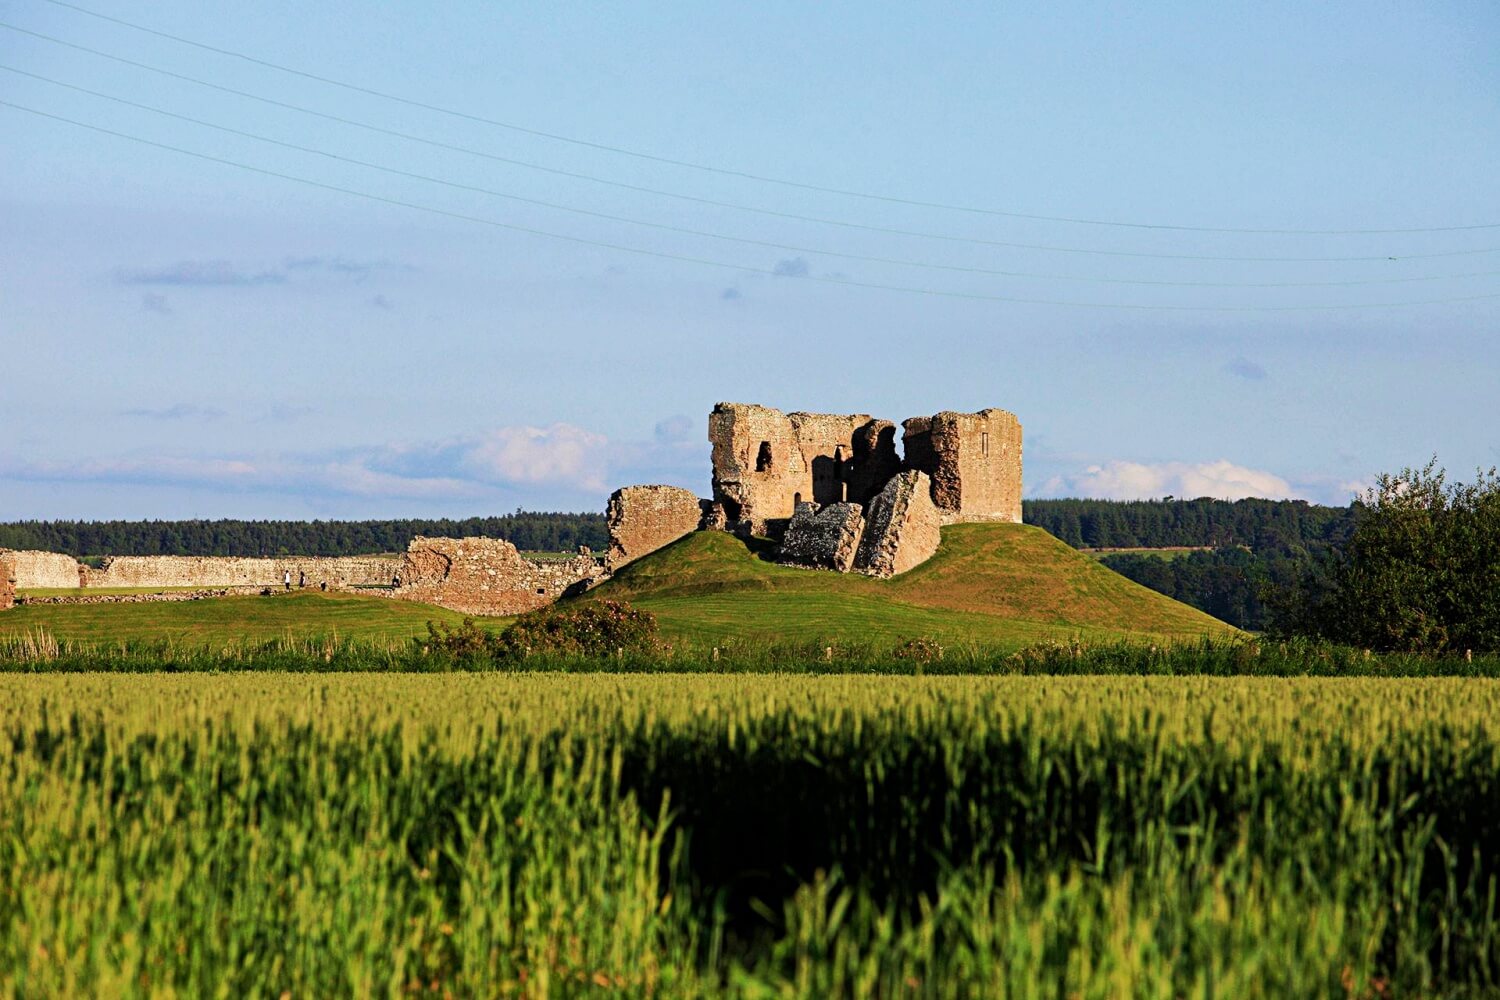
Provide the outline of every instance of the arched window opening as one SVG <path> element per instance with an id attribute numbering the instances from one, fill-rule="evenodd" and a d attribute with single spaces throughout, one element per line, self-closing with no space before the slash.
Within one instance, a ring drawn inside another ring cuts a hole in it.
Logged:
<path id="1" fill-rule="evenodd" d="M 772 454 L 770 445 L 768 441 L 763 441 L 760 445 L 756 463 L 756 472 L 767 472 L 772 470 Z"/>

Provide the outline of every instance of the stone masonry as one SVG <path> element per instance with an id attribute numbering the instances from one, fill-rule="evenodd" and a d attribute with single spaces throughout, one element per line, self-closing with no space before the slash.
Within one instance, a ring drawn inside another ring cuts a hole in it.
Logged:
<path id="1" fill-rule="evenodd" d="M 38 588 L 57 589 L 78 588 L 81 584 L 84 568 L 76 559 L 66 554 L 38 551 L 0 550 L 10 564 L 19 589 Z"/>
<path id="2" fill-rule="evenodd" d="M 100 569 L 84 568 L 84 586 L 92 588 L 207 587 L 282 587 L 289 574 L 293 586 L 319 587 L 326 583 L 329 589 L 346 589 L 353 586 L 390 585 L 401 564 L 401 557 L 392 555 L 339 557 L 290 557 L 270 558 L 238 557 L 127 556 L 107 558 Z"/>
<path id="3" fill-rule="evenodd" d="M 8 553 L 0 553 L 0 611 L 7 610 L 13 607 L 15 603 L 15 593 L 16 587 L 15 568 Z"/>
<path id="4" fill-rule="evenodd" d="M 909 470 L 894 477 L 871 503 L 864 533 L 855 562 L 855 569 L 872 576 L 886 578 L 902 573 L 926 561 L 936 552 L 940 541 L 941 515 L 931 497 L 931 483 L 927 475 L 919 471 Z"/>
<path id="5" fill-rule="evenodd" d="M 907 467 L 925 472 L 932 480 L 932 500 L 942 512 L 944 523 L 983 521 L 1021 522 L 1022 428 L 1015 415 L 1001 409 L 986 409 L 970 415 L 946 411 L 930 417 L 914 417 L 903 422 L 903 441 Z"/>
<path id="6" fill-rule="evenodd" d="M 859 504 L 845 502 L 831 504 L 820 508 L 814 503 L 801 503 L 789 523 L 778 554 L 778 561 L 790 564 L 848 572 L 853 569 L 865 525 L 864 513 Z"/>
<path id="7" fill-rule="evenodd" d="M 396 598 L 433 604 L 472 615 L 510 615 L 524 613 L 552 603 L 560 597 L 582 592 L 606 573 L 597 560 L 585 550 L 568 560 L 540 560 L 521 556 L 511 542 L 490 538 L 430 538 L 418 536 L 411 541 L 399 570 L 400 586 L 389 593 Z"/>
<path id="8" fill-rule="evenodd" d="M 786 413 L 754 404 L 718 403 L 710 415 L 708 436 L 712 445 L 713 501 L 723 507 L 725 519 L 732 528 L 755 534 L 775 533 L 803 501 L 822 505 L 845 502 L 866 503 L 901 466 L 894 447 L 894 425 L 863 414 Z"/>
<path id="9" fill-rule="evenodd" d="M 667 485 L 628 486 L 615 491 L 607 503 L 606 518 L 609 535 L 609 548 L 606 558 L 606 566 L 610 573 L 642 556 L 661 548 L 698 529 L 703 524 L 705 503 L 689 490 Z"/>

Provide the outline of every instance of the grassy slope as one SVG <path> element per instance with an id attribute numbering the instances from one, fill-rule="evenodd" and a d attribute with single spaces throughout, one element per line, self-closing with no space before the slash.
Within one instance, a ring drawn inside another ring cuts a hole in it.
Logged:
<path id="1" fill-rule="evenodd" d="M 351 594 L 304 591 L 275 597 L 241 596 L 179 602 L 22 606 L 0 614 L 0 637 L 42 628 L 60 640 L 120 641 L 137 640 L 170 640 L 176 643 L 217 645 L 238 642 L 262 642 L 291 635 L 298 638 L 335 635 L 364 638 L 404 638 L 424 633 L 428 619 L 450 623 L 461 621 L 462 615 L 429 605 Z"/>
<path id="2" fill-rule="evenodd" d="M 1081 636 L 1087 639 L 1189 637 L 1233 631 L 1225 624 L 1119 576 L 1037 528 L 1017 525 L 973 524 L 945 528 L 940 552 L 925 564 L 891 581 L 787 568 L 760 559 L 744 542 L 722 533 L 698 533 L 630 565 L 593 593 L 596 597 L 628 600 L 656 613 L 667 633 L 705 641 L 749 637 L 803 640 L 831 637 L 877 642 L 916 636 L 1003 645 L 1020 645 L 1044 639 Z"/>

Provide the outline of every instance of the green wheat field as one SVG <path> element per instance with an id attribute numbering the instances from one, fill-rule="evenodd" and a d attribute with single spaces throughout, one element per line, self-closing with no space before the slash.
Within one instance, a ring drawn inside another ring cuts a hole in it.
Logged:
<path id="1" fill-rule="evenodd" d="M 1472 679 L 748 676 L 501 674 L 238 674 L 0 675 L 0 993 L 7 996 L 212 997 L 1379 997 L 1494 996 L 1500 983 L 1500 916 L 1493 846 L 1500 835 L 1500 682 Z"/>

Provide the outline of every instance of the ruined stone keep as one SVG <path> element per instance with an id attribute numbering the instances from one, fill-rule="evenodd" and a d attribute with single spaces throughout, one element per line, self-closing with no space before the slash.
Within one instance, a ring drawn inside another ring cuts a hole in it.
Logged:
<path id="1" fill-rule="evenodd" d="M 913 417 L 902 422 L 904 458 L 896 452 L 896 424 L 864 414 L 787 413 L 761 405 L 724 402 L 712 408 L 708 430 L 712 451 L 712 501 L 702 501 L 675 487 L 627 487 L 611 497 L 608 519 L 611 535 L 611 571 L 694 530 L 717 529 L 779 540 L 778 558 L 786 564 L 887 577 L 917 566 L 936 552 L 941 525 L 975 521 L 1021 522 L 1022 428 L 1014 414 L 996 408 L 968 414 L 945 411 L 929 417 Z M 702 518 L 694 523 L 695 504 L 703 508 Z"/>

